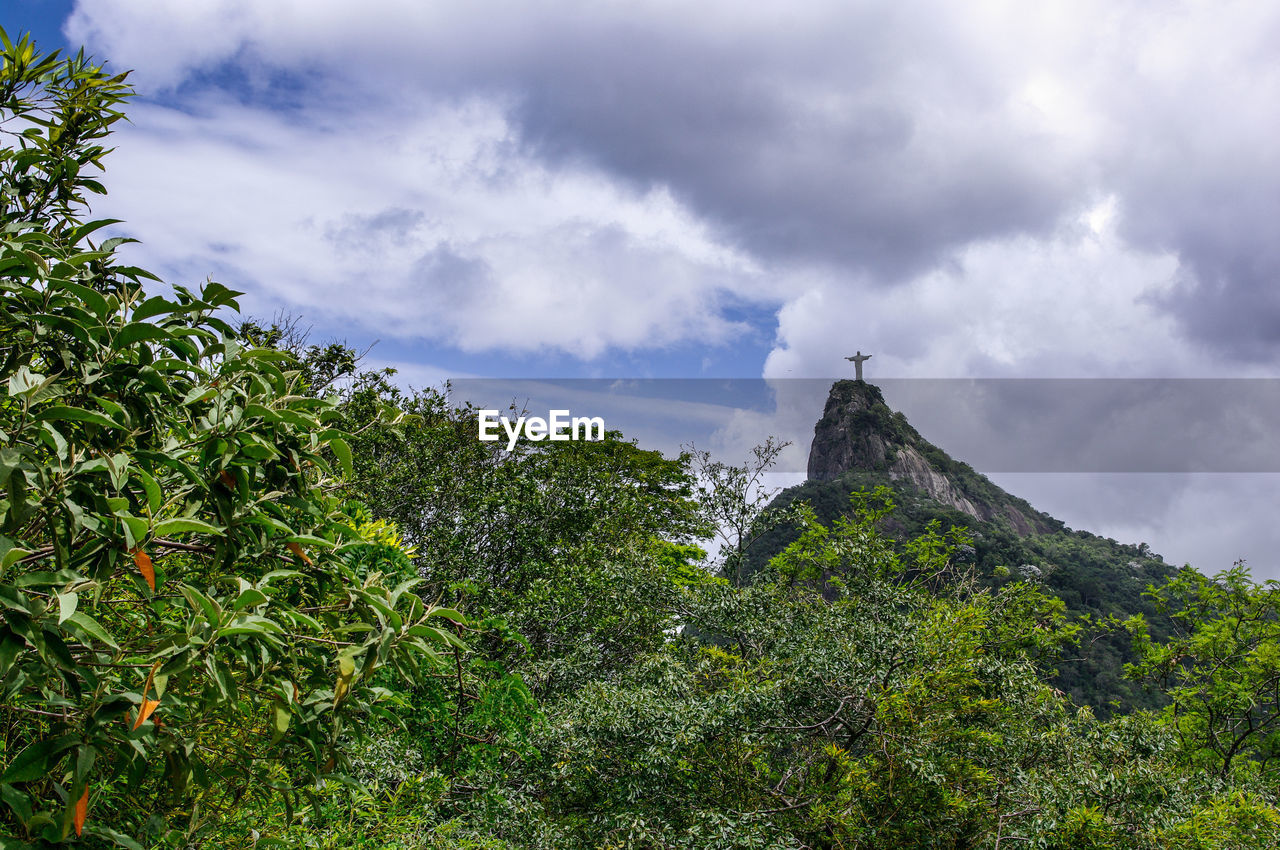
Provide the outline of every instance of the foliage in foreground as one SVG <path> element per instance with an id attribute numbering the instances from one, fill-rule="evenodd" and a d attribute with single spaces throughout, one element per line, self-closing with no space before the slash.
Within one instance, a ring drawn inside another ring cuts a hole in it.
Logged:
<path id="1" fill-rule="evenodd" d="M 91 175 L 106 152 L 100 144 L 128 91 L 123 75 L 111 76 L 81 58 L 39 57 L 28 41 L 6 42 L 0 81 L 0 121 L 11 142 L 0 153 L 0 371 L 6 392 L 0 403 L 0 518 L 0 703 L 2 825 L 16 837 L 36 843 L 63 841 L 74 835 L 136 846 L 136 840 L 180 831 L 195 837 L 210 823 L 234 820 L 254 797 L 288 809 L 322 777 L 340 778 L 344 769 L 344 729 L 386 712 L 395 695 L 375 674 L 394 669 L 397 681 L 413 681 L 437 663 L 435 648 L 461 644 L 438 618 L 462 619 L 456 612 L 426 605 L 411 589 L 418 581 L 402 551 L 366 536 L 334 489 L 335 461 L 350 468 L 350 447 L 329 424 L 337 415 L 333 404 L 313 397 L 281 351 L 244 347 L 217 312 L 236 308 L 234 292 L 211 282 L 198 293 L 176 286 L 171 297 L 145 296 L 143 271 L 115 263 L 116 238 L 95 243 L 92 235 L 109 222 L 81 222 L 85 193 L 102 191 Z"/>

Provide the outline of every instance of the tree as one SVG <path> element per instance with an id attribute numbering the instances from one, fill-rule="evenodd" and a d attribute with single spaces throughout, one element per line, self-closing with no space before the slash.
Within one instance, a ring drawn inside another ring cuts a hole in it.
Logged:
<path id="1" fill-rule="evenodd" d="M 395 695 L 374 680 L 381 669 L 411 680 L 436 664 L 436 649 L 461 647 L 445 620 L 462 621 L 460 613 L 426 605 L 411 590 L 418 581 L 401 551 L 343 507 L 334 483 L 352 459 L 333 403 L 299 393 L 301 378 L 294 359 L 274 349 L 247 347 L 221 316 L 237 309 L 235 292 L 211 282 L 196 292 L 177 285 L 171 297 L 145 295 L 147 272 L 115 262 L 120 239 L 93 240 L 112 221 L 82 221 L 86 194 L 105 191 L 94 177 L 107 151 L 102 144 L 130 91 L 124 74 L 112 75 L 83 56 L 40 55 L 27 37 L 14 43 L 1 31 L 0 130 L 8 137 L 0 153 L 0 431 L 0 487 L 0 691 L 2 828 L 30 842 L 57 843 L 74 834 L 134 847 L 141 838 L 177 841 L 179 823 L 189 838 L 235 819 L 240 801 L 278 793 L 287 809 L 320 780 L 341 776 L 353 719 L 388 713 L 379 703 Z"/>
<path id="2" fill-rule="evenodd" d="M 1273 782 L 1280 770 L 1280 606 L 1280 582 L 1254 583 L 1243 565 L 1239 564 L 1210 578 L 1189 568 L 1147 594 L 1173 622 L 1173 633 L 1164 644 L 1152 641 L 1142 617 L 1129 621 L 1141 653 L 1140 661 L 1130 667 L 1130 675 L 1158 682 L 1173 700 L 1164 713 L 1193 763 L 1226 779 L 1234 773 L 1257 774 Z"/>
<path id="3" fill-rule="evenodd" d="M 769 437 L 766 442 L 753 448 L 751 460 L 745 465 L 737 466 L 714 460 L 709 451 L 690 449 L 694 473 L 699 481 L 698 493 L 706 521 L 714 531 L 719 549 L 717 556 L 719 573 L 730 580 L 741 584 L 747 577 L 744 572 L 748 552 L 753 543 L 764 535 L 795 520 L 795 514 L 788 510 L 767 510 L 779 490 L 764 487 L 764 475 L 776 464 L 779 454 L 791 444 Z"/>

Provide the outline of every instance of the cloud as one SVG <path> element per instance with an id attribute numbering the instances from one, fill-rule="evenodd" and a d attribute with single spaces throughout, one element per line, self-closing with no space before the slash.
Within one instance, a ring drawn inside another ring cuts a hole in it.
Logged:
<path id="1" fill-rule="evenodd" d="M 152 0 L 80 0 L 67 33 L 137 73 L 143 86 L 187 110 L 191 93 L 222 89 L 242 109 L 225 129 L 198 120 L 215 152 L 189 136 L 181 155 L 236 159 L 252 173 L 254 135 L 281 132 L 317 166 L 313 175 L 285 168 L 299 182 L 362 166 L 368 183 L 339 182 L 360 201 L 354 214 L 376 217 L 397 208 L 419 211 L 417 254 L 376 262 L 370 309 L 393 279 L 386 301 L 398 309 L 432 251 L 451 251 L 495 299 L 537 285 L 550 309 L 529 315 L 548 329 L 534 334 L 492 316 L 444 314 L 439 337 L 469 350 L 485 345 L 550 346 L 588 358 L 608 349 L 734 338 L 722 308 L 727 294 L 781 307 L 784 325 L 844 288 L 854 293 L 905 288 L 927 301 L 894 304 L 937 316 L 956 301 L 941 285 L 967 280 L 966 295 L 1005 315 L 993 292 L 1032 312 L 1028 318 L 987 321 L 961 362 L 989 369 L 1027 360 L 1028 345 L 1085 369 L 1146 364 L 1131 337 L 1152 338 L 1149 327 L 1125 333 L 1110 315 L 1095 358 L 1076 356 L 1079 337 L 1051 333 L 1057 352 L 1024 331 L 1044 324 L 1040 280 L 1020 276 L 1036 254 L 1074 263 L 1061 234 L 1081 213 L 1114 199 L 1110 272 L 1137 276 L 1107 282 L 1136 303 L 1119 305 L 1119 315 L 1159 328 L 1161 357 L 1186 359 L 1208 350 L 1224 364 L 1270 363 L 1280 340 L 1280 252 L 1271 233 L 1280 208 L 1280 159 L 1274 103 L 1280 95 L 1280 9 L 1243 0 L 1207 5 L 1106 2 L 709 3 L 537 4 L 379 2 L 206 0 L 176 5 Z M 955 350 L 936 350 L 934 327 L 915 334 L 905 316 L 892 341 L 911 362 L 957 362 Z M 656 290 L 653 310 L 623 290 L 650 287 L 639 275 L 612 288 L 592 275 L 652 264 L 673 282 Z M 660 246 L 638 234 L 638 221 L 677 220 L 696 235 L 692 249 L 668 228 Z M 1095 282 L 1081 317 L 1118 301 Z M 628 319 L 577 306 L 609 297 Z M 1155 285 L 1147 278 L 1153 257 L 1174 267 Z M 375 208 L 363 188 L 389 193 L 389 206 Z M 600 209 L 606 203 L 634 213 L 624 224 Z M 332 226 L 333 208 L 319 207 L 318 226 Z M 243 233 L 217 240 L 250 251 Z M 1079 273 L 1038 267 L 1059 280 Z M 985 251 L 984 279 L 971 272 Z M 678 320 L 658 322 L 657 305 Z M 341 202 L 332 190 L 316 201 Z"/>
<path id="2" fill-rule="evenodd" d="M 184 101 L 183 110 L 151 103 L 134 108 L 110 162 L 111 196 L 102 210 L 127 221 L 127 231 L 142 238 L 138 261 L 181 283 L 213 276 L 248 290 L 248 311 L 263 314 L 282 308 L 374 334 L 426 340 L 467 351 L 559 349 L 587 359 L 609 348 L 661 347 L 690 337 L 714 344 L 731 340 L 744 329 L 721 315 L 720 304 L 737 282 L 759 276 L 753 262 L 712 238 L 705 227 L 660 187 L 640 192 L 587 167 L 549 167 L 520 152 L 500 107 L 486 100 L 451 103 L 417 100 L 401 116 L 370 110 L 347 112 L 339 128 L 319 105 L 281 114 L 211 96 Z"/>
<path id="3" fill-rule="evenodd" d="M 766 4 L 746 14 L 740 5 L 710 4 L 694 11 L 665 4 L 588 8 L 575 4 L 523 7 L 476 4 L 303 4 L 196 3 L 190 10 L 166 11 L 116 0 L 82 3 L 68 30 L 138 70 L 147 85 L 176 86 L 229 62 L 249 81 L 283 70 L 306 71 L 326 93 L 333 81 L 374 93 L 391 78 L 398 89 L 447 97 L 489 95 L 503 98 L 521 146 L 547 163 L 587 163 L 642 189 L 661 185 L 757 256 L 800 262 L 832 261 L 891 275 L 932 264 L 950 247 L 998 232 L 1037 232 L 1054 224 L 1062 197 L 1076 191 L 1074 155 L 1028 116 L 987 44 L 1017 25 L 1007 22 L 997 33 L 978 30 L 948 4 L 906 4 L 900 7 Z M 198 41 L 188 53 L 174 47 Z"/>
<path id="4" fill-rule="evenodd" d="M 856 348 L 874 353 L 865 367 L 868 377 L 1167 377 L 1213 374 L 1214 364 L 1197 362 L 1197 351 L 1181 340 L 1175 321 L 1155 303 L 1177 285 L 1180 265 L 1174 255 L 1136 252 L 1115 235 L 1114 200 L 1106 199 L 1066 222 L 1045 238 L 1003 238 L 969 244 L 945 265 L 916 276 L 891 289 L 831 274 L 808 275 L 794 284 L 804 291 L 780 311 L 777 345 L 766 364 L 767 377 L 813 377 L 852 374 L 852 365 L 842 359 Z"/>

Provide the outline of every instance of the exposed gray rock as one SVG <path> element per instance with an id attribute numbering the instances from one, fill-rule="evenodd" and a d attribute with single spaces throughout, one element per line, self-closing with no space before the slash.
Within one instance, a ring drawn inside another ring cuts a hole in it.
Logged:
<path id="1" fill-rule="evenodd" d="M 928 461 L 913 447 L 903 447 L 896 450 L 896 458 L 888 470 L 891 480 L 905 480 L 926 493 L 932 500 L 960 511 L 981 520 L 990 519 L 979 507 L 962 493 L 958 489 L 947 477 L 929 465 Z"/>
<path id="2" fill-rule="evenodd" d="M 1024 501 L 1013 497 L 967 466 L 950 458 L 923 438 L 902 415 L 889 409 L 878 387 L 863 381 L 842 380 L 833 384 L 821 420 L 817 423 L 808 462 L 808 479 L 831 482 L 852 471 L 881 473 L 890 481 L 907 483 L 934 501 L 983 521 L 1005 519 L 1020 536 L 1052 531 L 1051 523 Z"/>

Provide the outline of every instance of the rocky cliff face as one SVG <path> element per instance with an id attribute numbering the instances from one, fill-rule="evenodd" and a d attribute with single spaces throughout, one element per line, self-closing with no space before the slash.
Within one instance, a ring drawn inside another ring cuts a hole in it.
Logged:
<path id="1" fill-rule="evenodd" d="M 937 502 L 983 521 L 1005 519 L 1019 535 L 1047 532 L 1055 528 L 1051 521 L 1024 501 L 1008 494 L 967 465 L 954 460 L 924 439 L 900 413 L 889 410 L 878 387 L 861 381 L 841 380 L 833 384 L 821 420 L 817 423 L 808 461 L 808 478 L 813 481 L 834 481 L 851 472 L 880 472 L 890 481 L 908 484 Z"/>

